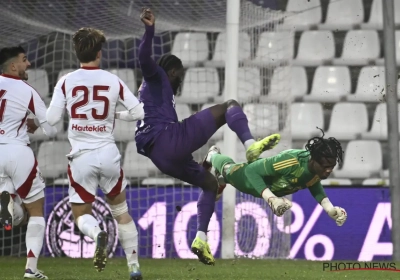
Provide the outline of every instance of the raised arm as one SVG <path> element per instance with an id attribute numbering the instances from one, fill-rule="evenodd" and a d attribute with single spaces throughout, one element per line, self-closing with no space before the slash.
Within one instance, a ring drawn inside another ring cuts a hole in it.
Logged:
<path id="1" fill-rule="evenodd" d="M 142 72 L 144 78 L 151 77 L 157 73 L 157 66 L 156 62 L 152 58 L 152 43 L 154 35 L 155 30 L 154 21 L 155 23 L 155 18 L 153 14 L 150 9 L 143 9 L 141 15 L 141 20 L 145 25 L 145 32 L 142 38 L 141 42 L 139 46 L 139 59 L 140 65 Z"/>

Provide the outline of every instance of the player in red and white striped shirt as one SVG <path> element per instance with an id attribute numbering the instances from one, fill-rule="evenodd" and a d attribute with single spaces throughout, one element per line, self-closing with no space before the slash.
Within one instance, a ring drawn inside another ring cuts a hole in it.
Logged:
<path id="1" fill-rule="evenodd" d="M 22 47 L 12 47 L 0 49 L 0 64 L 3 73 L 0 77 L 0 190 L 0 221 L 6 230 L 21 224 L 25 216 L 19 203 L 21 199 L 29 215 L 26 237 L 27 253 L 27 263 L 24 278 L 48 279 L 42 272 L 37 269 L 37 261 L 42 248 L 45 229 L 45 223 L 43 210 L 45 185 L 40 173 L 36 159 L 29 145 L 29 137 L 27 133 L 27 122 L 34 122 L 43 129 L 45 134 L 50 137 L 55 136 L 57 130 L 46 122 L 46 107 L 37 91 L 25 82 L 28 78 L 26 71 L 30 64 Z M 29 112 L 36 116 L 34 120 L 26 120 Z"/>
<path id="2" fill-rule="evenodd" d="M 134 222 L 129 214 L 125 193 L 126 181 L 120 163 L 121 156 L 115 142 L 113 134 L 115 117 L 129 121 L 143 119 L 144 115 L 143 106 L 123 82 L 115 74 L 99 69 L 102 44 L 106 41 L 102 31 L 90 28 L 81 28 L 74 34 L 73 39 L 76 54 L 81 64 L 81 68 L 62 77 L 55 87 L 51 103 L 47 115 L 47 119 L 50 124 L 55 124 L 60 120 L 65 106 L 70 116 L 68 132 L 68 137 L 71 144 L 71 152 L 67 155 L 69 160 L 68 175 L 70 185 L 69 190 L 69 197 L 75 221 L 81 232 L 95 240 L 96 244 L 96 249 L 94 257 L 94 265 L 99 272 L 104 269 L 107 258 L 107 233 L 100 228 L 98 222 L 92 214 L 92 205 L 94 201 L 98 185 L 105 195 L 113 216 L 118 224 L 118 236 L 121 244 L 126 254 L 131 280 L 142 280 L 138 259 L 138 233 Z M 115 113 L 118 102 L 124 105 L 127 111 Z"/>

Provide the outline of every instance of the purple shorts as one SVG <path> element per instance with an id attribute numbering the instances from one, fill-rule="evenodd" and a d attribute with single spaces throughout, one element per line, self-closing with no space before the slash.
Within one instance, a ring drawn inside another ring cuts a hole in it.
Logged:
<path id="1" fill-rule="evenodd" d="M 217 129 L 214 117 L 209 109 L 205 109 L 180 122 L 171 124 L 156 138 L 149 154 L 149 157 L 159 170 L 165 174 L 194 185 L 201 185 L 203 182 L 205 169 L 192 158 L 192 153 L 205 145 Z"/>

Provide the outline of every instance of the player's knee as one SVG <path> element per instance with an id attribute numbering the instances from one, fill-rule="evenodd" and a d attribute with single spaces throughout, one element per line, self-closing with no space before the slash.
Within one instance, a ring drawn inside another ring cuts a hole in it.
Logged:
<path id="1" fill-rule="evenodd" d="M 109 207 L 110 207 L 112 216 L 116 219 L 119 224 L 124 224 L 128 223 L 133 220 L 132 219 L 129 213 L 128 207 L 126 201 L 123 202 L 119 204 L 113 205 L 110 204 Z"/>
<path id="2" fill-rule="evenodd" d="M 240 105 L 237 101 L 233 99 L 230 99 L 225 102 L 227 109 L 234 107 L 240 107 Z"/>

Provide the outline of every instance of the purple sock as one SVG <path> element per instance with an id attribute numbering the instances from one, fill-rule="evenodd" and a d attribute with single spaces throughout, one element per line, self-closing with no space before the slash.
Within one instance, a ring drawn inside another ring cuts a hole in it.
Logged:
<path id="1" fill-rule="evenodd" d="M 216 197 L 216 193 L 212 191 L 202 191 L 199 197 L 197 205 L 198 210 L 197 217 L 197 230 L 205 232 L 207 235 L 208 226 L 211 218 L 214 212 L 215 203 Z"/>
<path id="2" fill-rule="evenodd" d="M 237 106 L 229 108 L 225 114 L 225 118 L 228 125 L 231 130 L 235 132 L 240 140 L 243 144 L 248 140 L 250 139 L 254 139 L 250 131 L 248 124 L 248 120 L 241 107 Z"/>

